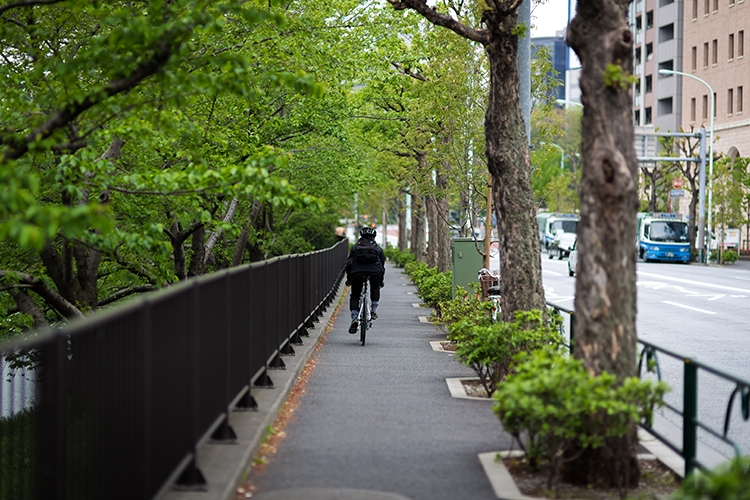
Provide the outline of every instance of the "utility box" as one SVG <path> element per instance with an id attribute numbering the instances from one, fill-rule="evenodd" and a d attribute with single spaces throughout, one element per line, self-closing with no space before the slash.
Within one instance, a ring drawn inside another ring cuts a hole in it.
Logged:
<path id="1" fill-rule="evenodd" d="M 455 292 L 457 285 L 469 291 L 470 289 L 469 283 L 479 283 L 478 278 L 478 271 L 483 268 L 483 257 L 476 248 L 481 247 L 485 244 L 481 241 L 476 241 L 471 238 L 454 238 L 451 245 L 452 263 L 452 297 L 455 298 Z"/>

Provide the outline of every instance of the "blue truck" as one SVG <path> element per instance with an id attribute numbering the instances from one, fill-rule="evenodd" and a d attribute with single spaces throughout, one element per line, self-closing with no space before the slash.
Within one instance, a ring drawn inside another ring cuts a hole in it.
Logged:
<path id="1" fill-rule="evenodd" d="M 639 258 L 646 262 L 653 261 L 676 262 L 688 263 L 690 259 L 689 226 L 679 215 L 671 213 L 658 213 L 654 214 L 644 213 L 637 213 L 637 226 L 636 245 Z"/>

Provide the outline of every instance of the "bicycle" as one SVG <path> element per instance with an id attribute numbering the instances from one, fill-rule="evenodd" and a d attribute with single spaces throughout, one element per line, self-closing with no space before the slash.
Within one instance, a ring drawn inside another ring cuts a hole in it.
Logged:
<path id="1" fill-rule="evenodd" d="M 367 329 L 371 328 L 372 324 L 372 319 L 370 313 L 370 296 L 369 289 L 371 276 L 366 276 L 363 281 L 362 289 L 359 300 L 359 315 L 358 315 L 360 331 L 360 340 L 363 347 L 365 343 Z"/>
<path id="2" fill-rule="evenodd" d="M 501 308 L 500 301 L 501 297 L 500 292 L 499 275 L 493 275 L 487 268 L 481 268 L 478 274 L 478 279 L 482 285 L 483 291 L 486 295 L 486 300 L 491 301 L 493 305 L 491 313 L 493 323 L 497 322 L 499 313 L 501 315 Z"/>

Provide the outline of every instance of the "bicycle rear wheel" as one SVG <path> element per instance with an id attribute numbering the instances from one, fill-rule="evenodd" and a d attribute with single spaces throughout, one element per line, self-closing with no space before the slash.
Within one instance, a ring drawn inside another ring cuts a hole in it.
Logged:
<path id="1" fill-rule="evenodd" d="M 365 345 L 366 333 L 368 325 L 369 315 L 369 310 L 367 296 L 369 292 L 367 284 L 366 283 L 362 290 L 363 298 L 363 305 L 361 309 L 360 318 L 360 337 L 361 345 L 364 346 Z"/>

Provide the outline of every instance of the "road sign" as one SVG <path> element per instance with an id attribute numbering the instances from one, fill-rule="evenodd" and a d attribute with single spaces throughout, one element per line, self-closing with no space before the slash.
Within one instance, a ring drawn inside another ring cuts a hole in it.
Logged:
<path id="1" fill-rule="evenodd" d="M 681 189 L 672 189 L 670 192 L 670 196 L 673 197 L 684 197 L 685 195 L 685 190 Z"/>
<path id="2" fill-rule="evenodd" d="M 683 179 L 679 178 L 674 178 L 672 181 L 673 188 L 677 189 L 681 189 L 683 186 Z"/>

